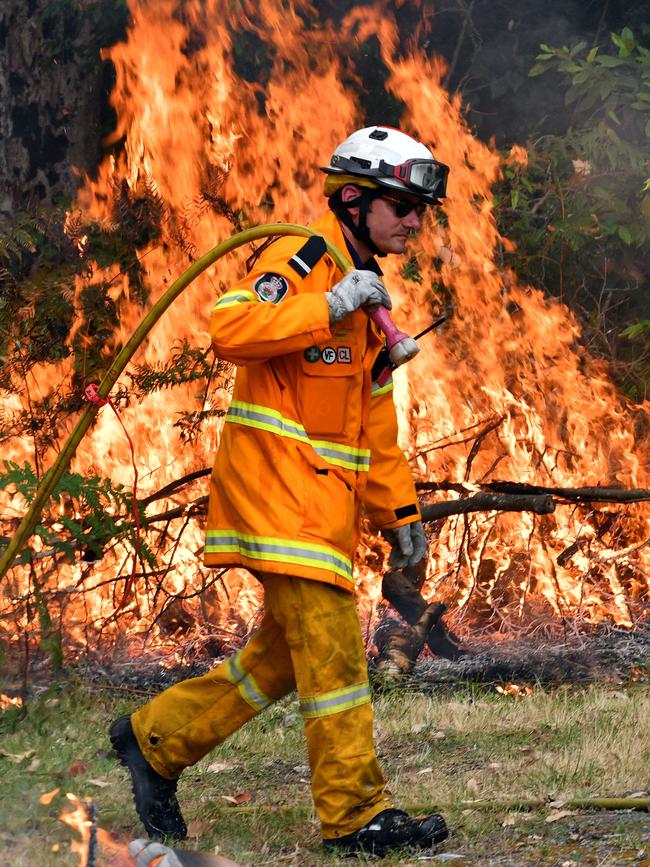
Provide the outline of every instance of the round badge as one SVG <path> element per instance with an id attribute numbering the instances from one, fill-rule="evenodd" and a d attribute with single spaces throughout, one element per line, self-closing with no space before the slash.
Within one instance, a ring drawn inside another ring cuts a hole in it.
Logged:
<path id="1" fill-rule="evenodd" d="M 322 359 L 325 364 L 330 365 L 335 362 L 337 357 L 336 350 L 331 347 L 325 347 L 322 351 Z"/>
<path id="2" fill-rule="evenodd" d="M 321 352 L 318 346 L 314 345 L 304 350 L 303 354 L 306 361 L 310 363 L 314 363 L 320 360 L 321 356 Z"/>
<path id="3" fill-rule="evenodd" d="M 253 288 L 255 292 L 262 301 L 273 303 L 278 303 L 286 294 L 288 290 L 288 285 L 286 280 L 282 275 L 271 273 L 266 273 L 256 281 Z"/>

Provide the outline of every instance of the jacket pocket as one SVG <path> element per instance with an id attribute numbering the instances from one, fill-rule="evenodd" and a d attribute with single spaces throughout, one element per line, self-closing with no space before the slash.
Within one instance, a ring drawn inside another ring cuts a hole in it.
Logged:
<path id="1" fill-rule="evenodd" d="M 356 546 L 357 536 L 356 523 L 357 519 L 356 496 L 354 490 L 333 471 L 309 468 L 306 483 L 306 496 L 302 530 L 301 534 L 307 535 L 318 541 L 346 552 L 351 559 Z"/>
<path id="2" fill-rule="evenodd" d="M 309 347 L 303 354 L 298 385 L 298 408 L 301 422 L 311 438 L 345 434 L 351 426 L 350 423 L 357 415 L 361 398 L 362 378 L 361 358 L 355 357 L 351 346 L 333 344 Z"/>

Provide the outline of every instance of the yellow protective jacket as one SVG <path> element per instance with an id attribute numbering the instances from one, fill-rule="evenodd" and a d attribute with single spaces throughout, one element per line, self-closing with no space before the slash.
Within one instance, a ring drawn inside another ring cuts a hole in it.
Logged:
<path id="1" fill-rule="evenodd" d="M 382 387 L 372 382 L 371 370 L 383 343 L 383 336 L 364 312 L 358 311 L 330 327 L 328 303 L 324 295 L 343 276 L 327 253 L 322 238 L 281 237 L 263 251 L 248 274 L 236 286 L 221 296 L 213 308 L 210 327 L 215 354 L 237 365 L 235 385 L 211 479 L 205 559 L 208 566 L 242 566 L 254 572 L 285 574 L 322 581 L 353 591 L 353 558 L 358 543 L 360 503 L 364 504 L 371 522 L 380 528 L 392 528 L 417 520 L 420 514 L 410 469 L 397 443 L 397 423 L 392 394 L 392 379 Z M 345 239 L 335 214 L 329 212 L 311 227 L 345 252 Z"/>

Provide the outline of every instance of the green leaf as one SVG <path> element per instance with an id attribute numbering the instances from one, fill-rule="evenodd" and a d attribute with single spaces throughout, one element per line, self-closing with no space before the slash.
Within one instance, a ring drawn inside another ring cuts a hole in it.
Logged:
<path id="1" fill-rule="evenodd" d="M 592 63 L 596 56 L 598 52 L 598 48 L 597 46 L 592 48 L 589 52 L 587 56 L 587 62 Z"/>
<path id="2" fill-rule="evenodd" d="M 512 209 L 516 209 L 518 202 L 519 202 L 520 194 L 519 190 L 515 189 L 511 191 L 511 205 Z"/>
<path id="3" fill-rule="evenodd" d="M 570 52 L 570 56 L 574 56 L 582 51 L 586 47 L 587 43 L 582 41 L 573 46 Z"/>
<path id="4" fill-rule="evenodd" d="M 630 52 L 634 49 L 636 45 L 636 41 L 633 33 L 629 27 L 625 27 L 621 33 L 621 37 L 625 47 Z"/>
<path id="5" fill-rule="evenodd" d="M 547 67 L 542 64 L 535 64 L 530 70 L 528 74 L 531 77 L 537 76 L 541 74 L 547 70 Z"/>
<path id="6" fill-rule="evenodd" d="M 575 87 L 571 86 L 573 87 L 569 87 L 565 94 L 565 105 L 570 105 L 576 101 L 580 96 L 582 92 L 580 88 Z"/>
<path id="7" fill-rule="evenodd" d="M 627 327 L 621 331 L 621 335 L 629 339 L 633 340 L 646 334 L 650 337 L 650 320 L 641 320 Z"/>
<path id="8" fill-rule="evenodd" d="M 615 57 L 611 55 L 601 55 L 596 58 L 596 62 L 602 66 L 607 68 L 611 68 L 620 66 L 626 64 L 626 60 L 620 57 Z"/>
<path id="9" fill-rule="evenodd" d="M 650 120 L 646 123 L 645 128 L 645 135 L 650 138 Z"/>
<path id="10" fill-rule="evenodd" d="M 607 114 L 610 118 L 612 120 L 619 126 L 621 125 L 619 120 L 614 111 L 613 110 L 609 110 L 608 109 Z"/>
<path id="11" fill-rule="evenodd" d="M 630 232 L 628 228 L 624 226 L 619 226 L 617 230 L 618 236 L 623 240 L 625 244 L 630 245 L 632 242 L 632 237 Z"/>

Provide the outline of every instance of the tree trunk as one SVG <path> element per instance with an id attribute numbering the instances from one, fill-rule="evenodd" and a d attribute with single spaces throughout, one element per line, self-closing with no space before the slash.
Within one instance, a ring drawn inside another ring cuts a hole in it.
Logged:
<path id="1" fill-rule="evenodd" d="M 49 0 L 6 0 L 0 6 L 0 213 L 10 214 L 30 199 L 51 203 L 53 197 L 73 197 L 80 180 L 73 170 L 92 171 L 99 161 L 103 121 L 107 120 L 107 71 L 112 68 L 100 58 L 99 49 L 123 33 L 127 9 L 122 3 L 105 0 L 91 4 L 53 3 Z"/>

